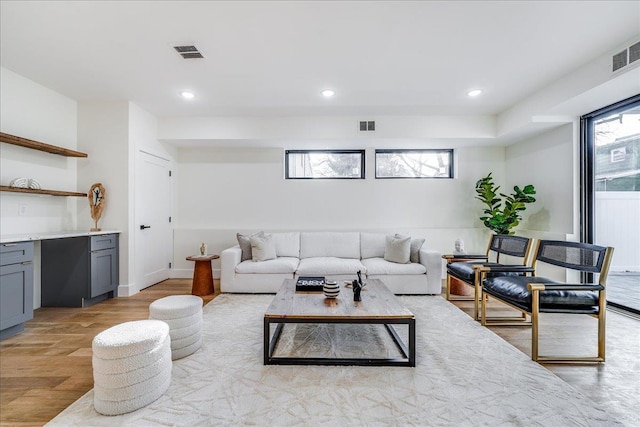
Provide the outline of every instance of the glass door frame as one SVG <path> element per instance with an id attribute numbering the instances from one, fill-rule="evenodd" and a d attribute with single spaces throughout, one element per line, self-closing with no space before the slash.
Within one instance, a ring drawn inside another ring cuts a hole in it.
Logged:
<path id="1" fill-rule="evenodd" d="M 588 243 L 594 243 L 595 239 L 595 145 L 594 127 L 593 123 L 601 117 L 613 114 L 620 111 L 624 111 L 635 104 L 640 104 L 640 94 L 639 94 L 584 115 L 580 119 L 580 231 L 581 241 Z M 583 281 L 591 283 L 593 280 L 593 273 L 584 273 Z M 627 307 L 620 306 L 625 309 L 635 312 L 636 311 Z M 609 303 L 614 306 L 619 306 L 619 304 Z"/>

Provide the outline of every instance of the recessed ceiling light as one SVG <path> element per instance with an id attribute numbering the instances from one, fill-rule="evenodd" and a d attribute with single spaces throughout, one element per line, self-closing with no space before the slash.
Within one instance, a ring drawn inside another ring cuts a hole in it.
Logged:
<path id="1" fill-rule="evenodd" d="M 335 95 L 335 91 L 330 89 L 326 89 L 322 91 L 322 95 L 325 97 L 331 97 Z"/>
<path id="2" fill-rule="evenodd" d="M 188 99 L 193 99 L 195 96 L 196 95 L 192 92 L 187 91 L 184 91 L 180 92 L 180 94 L 183 98 Z"/>
<path id="3" fill-rule="evenodd" d="M 475 90 L 470 90 L 467 94 L 468 96 L 473 97 L 480 96 L 478 95 L 482 94 L 482 90 L 478 89 L 473 89 Z"/>

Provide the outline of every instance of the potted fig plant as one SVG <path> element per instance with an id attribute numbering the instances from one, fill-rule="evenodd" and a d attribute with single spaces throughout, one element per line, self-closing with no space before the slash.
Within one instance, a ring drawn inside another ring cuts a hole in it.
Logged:
<path id="1" fill-rule="evenodd" d="M 526 204 L 535 202 L 537 200 L 532 196 L 536 194 L 534 186 L 529 184 L 522 188 L 514 186 L 513 193 L 509 195 L 502 193 L 497 193 L 500 187 L 495 185 L 491 173 L 480 179 L 476 183 L 475 190 L 477 194 L 475 198 L 481 201 L 486 206 L 480 219 L 486 227 L 498 234 L 514 234 L 513 228 L 516 227 L 521 219 L 521 214 L 526 208 Z"/>

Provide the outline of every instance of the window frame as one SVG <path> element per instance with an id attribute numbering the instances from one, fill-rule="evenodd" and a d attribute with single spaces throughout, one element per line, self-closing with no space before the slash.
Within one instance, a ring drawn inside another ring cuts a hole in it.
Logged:
<path id="1" fill-rule="evenodd" d="M 455 171 L 454 167 L 455 155 L 454 149 L 450 148 L 448 149 L 376 149 L 374 155 L 374 162 L 375 179 L 455 179 Z M 378 160 L 378 154 L 393 153 L 405 153 L 408 152 L 414 152 L 423 153 L 427 152 L 440 153 L 448 153 L 450 159 L 448 176 L 421 177 L 403 176 L 391 176 L 379 177 L 377 168 Z"/>
<path id="2" fill-rule="evenodd" d="M 285 179 L 296 180 L 316 180 L 339 179 L 351 180 L 366 179 L 366 172 L 365 168 L 366 164 L 365 150 L 353 149 L 312 149 L 306 150 L 285 150 L 285 162 L 284 166 L 285 170 Z M 360 177 L 293 177 L 289 175 L 289 154 L 307 154 L 310 153 L 342 154 L 360 154 Z"/>

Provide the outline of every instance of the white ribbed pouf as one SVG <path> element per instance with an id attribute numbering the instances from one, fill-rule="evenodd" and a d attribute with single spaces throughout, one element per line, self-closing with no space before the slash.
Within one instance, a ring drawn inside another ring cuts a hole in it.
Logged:
<path id="1" fill-rule="evenodd" d="M 170 330 L 172 358 L 174 360 L 190 355 L 199 349 L 202 343 L 202 326 L 203 322 L 202 307 L 202 298 L 191 295 L 174 295 L 159 299 L 151 303 L 149 307 L 150 319 L 160 320 L 166 322 Z"/>
<path id="2" fill-rule="evenodd" d="M 157 320 L 141 320 L 119 324 L 100 333 L 93 339 L 92 346 L 93 354 L 92 361 L 94 381 L 94 406 L 96 411 L 104 415 L 119 415 L 139 409 L 151 403 L 164 394 L 170 384 L 172 367 L 171 356 L 171 340 L 169 334 L 169 326 L 164 322 Z"/>

